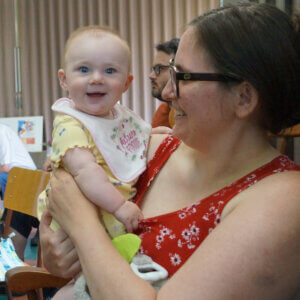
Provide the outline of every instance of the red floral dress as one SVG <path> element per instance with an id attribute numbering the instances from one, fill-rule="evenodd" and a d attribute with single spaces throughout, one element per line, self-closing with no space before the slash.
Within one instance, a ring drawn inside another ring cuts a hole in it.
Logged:
<path id="1" fill-rule="evenodd" d="M 286 156 L 280 155 L 270 162 L 255 170 L 240 179 L 205 198 L 191 205 L 180 210 L 150 218 L 141 220 L 139 227 L 136 233 L 143 240 L 139 251 L 151 257 L 157 263 L 166 268 L 170 277 L 180 268 L 212 230 L 216 227 L 220 220 L 223 208 L 235 195 L 267 176 L 280 172 L 291 170 L 300 170 L 300 166 L 298 166 Z M 150 185 L 152 181 L 176 148 L 180 145 L 180 141 L 174 137 L 170 136 L 165 139 L 156 152 L 154 157 L 148 164 L 147 170 L 142 174 L 138 182 L 137 187 L 138 192 L 135 198 L 136 203 L 139 205 L 143 196 Z"/>

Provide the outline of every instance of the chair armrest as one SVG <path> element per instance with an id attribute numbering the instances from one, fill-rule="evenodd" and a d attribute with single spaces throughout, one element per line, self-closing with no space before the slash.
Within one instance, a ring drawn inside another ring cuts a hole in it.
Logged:
<path id="1" fill-rule="evenodd" d="M 55 276 L 49 273 L 46 269 L 42 268 L 34 267 L 29 267 L 26 266 L 22 267 L 16 267 L 11 269 L 6 272 L 6 282 L 9 288 L 12 292 L 23 293 L 33 290 L 45 287 L 55 287 L 59 288 L 63 286 L 68 283 L 72 279 L 67 279 Z"/>

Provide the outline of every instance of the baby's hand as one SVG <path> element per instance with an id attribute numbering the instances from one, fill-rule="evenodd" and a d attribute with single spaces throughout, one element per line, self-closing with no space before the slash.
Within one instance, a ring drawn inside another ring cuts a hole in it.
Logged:
<path id="1" fill-rule="evenodd" d="M 136 204 L 133 203 L 129 201 L 126 201 L 115 211 L 114 216 L 122 223 L 123 223 L 128 233 L 131 233 L 138 228 L 138 223 L 143 217 L 143 215 L 141 211 Z"/>

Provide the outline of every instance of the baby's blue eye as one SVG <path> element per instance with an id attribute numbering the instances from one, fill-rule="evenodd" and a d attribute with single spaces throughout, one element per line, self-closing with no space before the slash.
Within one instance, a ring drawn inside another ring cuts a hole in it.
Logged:
<path id="1" fill-rule="evenodd" d="M 107 68 L 106 70 L 105 68 L 105 73 L 110 74 L 112 74 L 116 72 L 116 69 L 112 68 Z"/>
<path id="2" fill-rule="evenodd" d="M 88 67 L 82 66 L 80 68 L 79 66 L 79 71 L 83 73 L 87 73 L 89 71 Z"/>

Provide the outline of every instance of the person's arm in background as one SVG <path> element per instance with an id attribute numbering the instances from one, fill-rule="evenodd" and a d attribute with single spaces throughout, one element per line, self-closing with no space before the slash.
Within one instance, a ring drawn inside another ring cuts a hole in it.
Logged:
<path id="1" fill-rule="evenodd" d="M 0 131 L 0 142 L 1 140 L 0 147 L 0 172 L 4 172 L 8 173 L 10 169 L 10 165 L 12 161 L 12 147 L 8 133 L 5 130 L 5 126 L 3 129 L 1 126 Z"/>
<path id="2" fill-rule="evenodd" d="M 6 136 L 4 130 L 2 130 L 4 129 L 0 130 L 0 141 L 1 139 L 0 148 L 0 173 L 8 173 L 10 170 L 10 163 L 9 163 L 11 160 L 10 145 L 9 140 Z M 2 200 L 3 194 L 1 198 L 2 191 L 1 184 L 0 187 L 0 200 Z"/>
<path id="3" fill-rule="evenodd" d="M 118 299 L 223 299 L 290 299 L 297 290 L 298 286 L 297 265 L 300 259 L 300 231 L 299 216 L 300 206 L 298 197 L 300 192 L 299 180 L 300 176 L 299 172 L 283 172 L 266 178 L 239 194 L 240 200 L 238 205 L 228 213 L 183 266 L 161 289 L 157 294 L 147 282 L 137 277 L 132 271 L 127 263 L 114 248 L 98 218 L 96 209 L 92 203 L 88 201 L 80 191 L 71 176 L 58 169 L 51 180 L 51 190 L 49 200 L 49 206 L 50 212 L 70 237 L 77 250 L 84 275 L 86 279 L 93 299 L 109 300 Z M 81 225 L 76 222 L 80 218 L 84 218 L 85 222 Z M 72 212 L 69 211 L 72 202 Z"/>
<path id="4" fill-rule="evenodd" d="M 10 169 L 10 165 L 8 164 L 3 164 L 5 165 L 0 165 L 0 173 L 8 173 Z M 0 184 L 0 200 L 2 200 L 1 194 L 3 193 L 1 193 L 2 189 Z"/>
<path id="5" fill-rule="evenodd" d="M 129 201 L 126 201 L 125 197 L 113 186 L 109 179 L 107 174 L 97 162 L 93 154 L 89 149 L 81 148 L 74 148 L 67 151 L 63 158 L 63 165 L 67 168 L 74 178 L 79 187 L 85 196 L 92 201 L 92 202 L 106 211 L 114 215 L 119 221 L 123 223 L 126 228 L 127 232 L 131 232 L 138 227 L 138 221 L 142 218 L 142 214 L 137 205 Z"/>
<path id="6" fill-rule="evenodd" d="M 8 164 L 4 164 L 0 166 L 0 172 L 3 172 L 8 173 L 10 170 L 10 165 Z"/>

